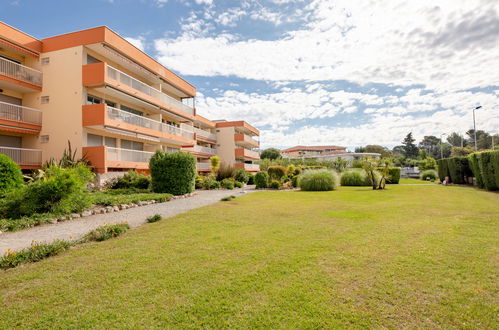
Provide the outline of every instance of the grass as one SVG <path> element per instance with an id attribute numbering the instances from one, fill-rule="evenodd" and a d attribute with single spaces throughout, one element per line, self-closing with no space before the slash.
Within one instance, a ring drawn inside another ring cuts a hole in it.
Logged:
<path id="1" fill-rule="evenodd" d="M 98 243 L 89 243 L 37 263 L 25 265 L 0 273 L 0 328 L 287 328 L 382 328 L 497 328 L 498 212 L 499 195 L 466 187 L 435 186 L 390 186 L 384 191 L 374 191 L 367 187 L 341 187 L 331 192 L 262 192 L 244 195 L 235 200 L 193 210 L 161 222 L 137 228 L 116 239 Z"/>
<path id="2" fill-rule="evenodd" d="M 438 184 L 438 182 L 433 182 L 419 179 L 409 178 L 401 178 L 399 182 L 399 184 Z"/>

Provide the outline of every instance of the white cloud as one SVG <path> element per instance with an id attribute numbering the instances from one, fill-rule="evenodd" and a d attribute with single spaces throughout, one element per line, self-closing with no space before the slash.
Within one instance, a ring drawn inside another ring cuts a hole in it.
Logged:
<path id="1" fill-rule="evenodd" d="M 136 47 L 143 51 L 144 51 L 145 47 L 145 38 L 141 37 L 134 38 L 132 37 L 125 37 L 126 40 Z"/>

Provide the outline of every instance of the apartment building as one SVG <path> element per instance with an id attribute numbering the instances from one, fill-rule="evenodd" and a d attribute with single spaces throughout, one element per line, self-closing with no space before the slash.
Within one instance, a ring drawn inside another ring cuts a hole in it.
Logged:
<path id="1" fill-rule="evenodd" d="M 329 155 L 342 154 L 347 152 L 346 147 L 337 146 L 333 145 L 326 146 L 295 146 L 281 151 L 282 157 L 289 158 L 316 157 Z"/>
<path id="2" fill-rule="evenodd" d="M 39 40 L 0 22 L 0 152 L 10 155 L 23 169 L 35 169 L 50 158 L 59 159 L 70 141 L 73 150 L 77 149 L 77 157 L 85 157 L 99 174 L 123 172 L 132 169 L 147 172 L 149 159 L 157 149 L 171 152 L 181 150 L 190 152 L 198 158 L 198 171 L 209 171 L 209 158 L 218 153 L 226 149 L 225 143 L 234 144 L 233 138 L 229 141 L 219 138 L 217 123 L 197 114 L 195 108 L 196 88 L 160 64 L 107 27 L 98 27 Z M 249 158 L 239 157 L 237 163 L 247 162 Z M 236 163 L 233 153 L 227 163 Z M 258 131 L 253 128 L 252 135 L 258 135 Z"/>
<path id="3" fill-rule="evenodd" d="M 259 160 L 260 156 L 258 151 L 254 150 L 259 148 L 259 130 L 244 121 L 230 121 L 220 120 L 216 122 L 216 131 L 218 143 L 218 154 L 222 161 L 229 165 L 244 169 L 250 172 L 255 172 L 259 171 L 259 165 L 254 163 L 254 161 Z"/>

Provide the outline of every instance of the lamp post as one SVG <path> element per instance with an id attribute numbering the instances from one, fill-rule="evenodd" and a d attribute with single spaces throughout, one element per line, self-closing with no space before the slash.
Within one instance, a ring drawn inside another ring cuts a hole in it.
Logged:
<path id="1" fill-rule="evenodd" d="M 477 141 L 476 132 L 475 115 L 475 110 L 477 110 L 481 108 L 482 108 L 482 106 L 478 106 L 474 108 L 473 109 L 473 116 L 474 138 L 474 147 L 476 152 L 477 150 Z"/>
<path id="2" fill-rule="evenodd" d="M 441 159 L 443 159 L 443 136 L 447 135 L 445 134 L 447 133 L 442 133 L 440 139 L 441 142 L 440 143 Z"/>

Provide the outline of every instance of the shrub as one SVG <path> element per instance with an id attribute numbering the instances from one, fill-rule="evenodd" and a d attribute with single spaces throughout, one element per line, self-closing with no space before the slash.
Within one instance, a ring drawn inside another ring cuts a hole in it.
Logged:
<path id="1" fill-rule="evenodd" d="M 225 163 L 221 163 L 216 176 L 217 181 L 221 181 L 228 178 L 234 178 L 236 172 L 236 168 L 233 166 L 229 165 Z"/>
<path id="2" fill-rule="evenodd" d="M 125 175 L 115 180 L 114 179 L 110 189 L 128 189 L 132 188 L 141 189 L 149 189 L 151 182 L 151 178 L 147 175 L 141 174 L 135 171 L 128 171 Z"/>
<path id="3" fill-rule="evenodd" d="M 5 269 L 12 268 L 25 263 L 32 262 L 36 262 L 46 258 L 52 256 L 56 255 L 68 249 L 77 242 L 73 241 L 55 240 L 51 243 L 35 243 L 29 248 L 24 249 L 16 252 L 8 251 L 0 259 L 0 268 Z"/>
<path id="4" fill-rule="evenodd" d="M 210 176 L 211 177 L 206 177 L 203 183 L 203 188 L 207 190 L 219 189 L 221 186 L 220 182 L 215 180 L 214 178 Z"/>
<path id="5" fill-rule="evenodd" d="M 234 189 L 234 181 L 231 179 L 226 178 L 221 181 L 221 186 L 222 188 L 231 190 Z"/>
<path id="6" fill-rule="evenodd" d="M 438 173 L 434 170 L 425 170 L 427 171 L 423 171 L 420 175 L 420 179 L 423 180 L 428 180 L 433 181 L 437 179 L 438 175 Z"/>
<path id="7" fill-rule="evenodd" d="M 91 201 L 87 193 L 85 194 L 86 185 L 93 176 L 92 172 L 84 165 L 78 165 L 77 167 L 64 169 L 57 166 L 52 166 L 47 169 L 45 177 L 30 184 L 14 190 L 8 193 L 6 197 L 0 204 L 0 216 L 7 218 L 14 219 L 26 216 L 30 216 L 36 213 L 46 213 L 65 214 L 75 212 L 80 212 L 91 205 Z"/>
<path id="8" fill-rule="evenodd" d="M 282 177 L 286 175 L 286 168 L 282 166 L 278 165 L 274 166 L 269 166 L 267 170 L 268 176 L 269 174 L 270 179 L 274 180 L 278 180 L 280 181 Z"/>
<path id="9" fill-rule="evenodd" d="M 448 177 L 452 183 L 459 184 L 466 184 L 466 178 L 472 176 L 472 172 L 470 166 L 469 159 L 466 157 L 452 157 L 438 160 L 438 174 L 441 181 Z"/>
<path id="10" fill-rule="evenodd" d="M 216 156 L 212 156 L 210 159 L 210 167 L 212 175 L 215 175 L 217 172 L 219 168 L 220 164 L 220 157 Z"/>
<path id="11" fill-rule="evenodd" d="M 269 188 L 274 189 L 279 189 L 281 186 L 281 182 L 279 180 L 273 179 L 270 183 Z"/>
<path id="12" fill-rule="evenodd" d="M 486 151 L 474 153 L 468 156 L 471 164 L 471 168 L 475 177 L 480 188 L 484 188 L 491 191 L 499 190 L 499 150 L 494 151 Z"/>
<path id="13" fill-rule="evenodd" d="M 336 173 L 330 170 L 321 169 L 323 170 L 310 170 L 304 171 L 304 173 L 300 175 L 298 182 L 300 189 L 306 191 L 328 191 L 336 189 L 337 184 L 338 180 Z"/>
<path id="14" fill-rule="evenodd" d="M 90 194 L 91 200 L 93 204 L 107 206 L 117 206 L 123 204 L 137 203 L 141 201 L 148 201 L 153 200 L 159 203 L 169 201 L 173 195 L 165 193 L 152 193 L 148 192 L 144 193 L 139 192 L 137 193 L 131 193 L 117 194 L 115 189 L 102 192 L 95 192 Z M 126 190 L 127 193 L 130 190 Z"/>
<path id="15" fill-rule="evenodd" d="M 262 171 L 257 173 L 256 174 L 254 180 L 255 181 L 256 189 L 263 189 L 268 187 L 269 177 L 267 173 Z"/>
<path id="16" fill-rule="evenodd" d="M 126 223 L 119 223 L 117 224 L 103 225 L 93 230 L 84 236 L 84 240 L 89 241 L 102 241 L 107 240 L 111 238 L 116 237 L 127 231 L 131 227 Z"/>
<path id="17" fill-rule="evenodd" d="M 234 184 L 234 186 L 238 188 L 242 188 L 244 184 L 244 183 L 237 181 L 235 181 Z"/>
<path id="18" fill-rule="evenodd" d="M 255 184 L 254 177 L 254 175 L 250 173 L 248 173 L 248 180 L 247 184 L 250 185 L 251 185 Z"/>
<path id="19" fill-rule="evenodd" d="M 203 187 L 204 180 L 207 179 L 204 176 L 196 175 L 195 182 L 195 189 L 202 189 Z"/>
<path id="20" fill-rule="evenodd" d="M 149 167 L 151 172 L 152 188 L 154 192 L 163 193 L 169 193 L 175 195 L 181 195 L 190 193 L 194 190 L 195 184 L 195 178 L 197 173 L 196 168 L 196 158 L 188 153 L 181 152 L 167 153 L 158 150 L 150 159 Z"/>
<path id="21" fill-rule="evenodd" d="M 341 181 L 340 181 L 342 186 L 365 186 L 365 174 L 364 176 L 358 171 L 346 171 L 342 173 L 341 177 Z"/>
<path id="22" fill-rule="evenodd" d="M 362 164 L 361 161 L 357 160 L 353 160 L 352 165 L 353 168 L 362 168 Z"/>
<path id="23" fill-rule="evenodd" d="M 14 188 L 19 188 L 23 183 L 23 178 L 22 173 L 20 168 L 11 158 L 4 154 L 0 154 L 0 195 L 3 195 L 3 192 L 10 190 Z"/>
<path id="24" fill-rule="evenodd" d="M 290 177 L 294 176 L 295 174 L 296 169 L 297 169 L 295 165 L 291 164 L 287 166 L 286 171 L 286 175 Z"/>
<path id="25" fill-rule="evenodd" d="M 153 223 L 161 220 L 162 218 L 160 214 L 156 214 L 152 216 L 151 216 L 146 219 L 148 223 Z"/>
<path id="26" fill-rule="evenodd" d="M 388 183 L 393 184 L 399 184 L 400 178 L 401 169 L 398 167 L 390 167 L 389 170 L 387 180 Z"/>
<path id="27" fill-rule="evenodd" d="M 247 183 L 249 179 L 249 174 L 246 170 L 242 169 L 237 169 L 236 173 L 235 174 L 235 178 L 236 182 L 243 183 Z"/>
<path id="28" fill-rule="evenodd" d="M 229 196 L 221 198 L 221 201 L 230 201 L 236 198 L 236 197 L 232 195 L 230 196 Z"/>
<path id="29" fill-rule="evenodd" d="M 299 175 L 296 175 L 292 177 L 291 180 L 292 186 L 296 188 L 297 186 L 298 188 L 298 181 Z"/>

